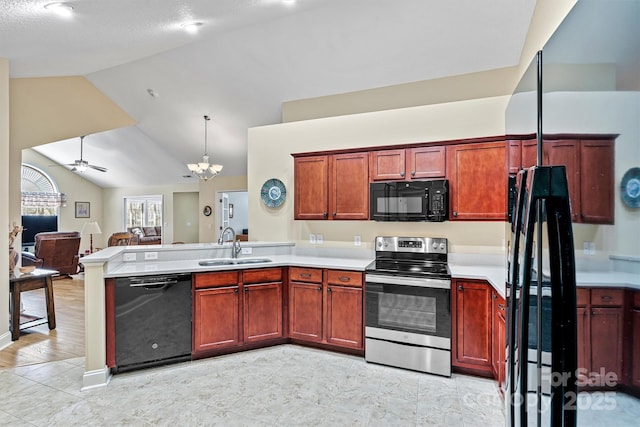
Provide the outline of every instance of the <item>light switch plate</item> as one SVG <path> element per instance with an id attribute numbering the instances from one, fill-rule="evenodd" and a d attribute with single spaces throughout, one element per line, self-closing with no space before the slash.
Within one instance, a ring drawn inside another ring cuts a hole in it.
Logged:
<path id="1" fill-rule="evenodd" d="M 361 246 L 361 237 L 360 235 L 356 235 L 355 237 L 354 235 L 354 245 L 357 246 Z"/>
<path id="2" fill-rule="evenodd" d="M 145 252 L 144 255 L 144 259 L 147 260 L 154 260 L 158 259 L 158 253 L 156 252 Z"/>
<path id="3" fill-rule="evenodd" d="M 310 234 L 309 237 L 309 243 L 311 244 L 315 244 L 316 242 L 316 235 L 314 234 Z"/>
<path id="4" fill-rule="evenodd" d="M 241 254 L 246 255 L 251 255 L 252 253 L 252 247 L 241 247 Z"/>
<path id="5" fill-rule="evenodd" d="M 317 244 L 323 244 L 323 235 L 321 234 L 317 234 L 316 236 L 316 240 Z"/>

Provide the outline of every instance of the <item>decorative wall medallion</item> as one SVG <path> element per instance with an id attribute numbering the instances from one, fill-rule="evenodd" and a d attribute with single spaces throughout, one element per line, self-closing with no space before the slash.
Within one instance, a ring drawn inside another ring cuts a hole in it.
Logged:
<path id="1" fill-rule="evenodd" d="M 206 216 L 210 216 L 212 213 L 212 208 L 208 205 L 206 205 L 203 209 L 203 215 Z"/>
<path id="2" fill-rule="evenodd" d="M 263 185 L 261 191 L 261 197 L 263 202 L 267 207 L 271 208 L 275 208 L 280 206 L 284 203 L 286 196 L 286 189 L 283 183 L 278 179 L 273 178 L 266 181 Z"/>
<path id="3" fill-rule="evenodd" d="M 622 200 L 628 206 L 632 208 L 640 208 L 640 167 L 635 167 L 628 170 L 624 175 L 621 181 L 620 187 Z"/>

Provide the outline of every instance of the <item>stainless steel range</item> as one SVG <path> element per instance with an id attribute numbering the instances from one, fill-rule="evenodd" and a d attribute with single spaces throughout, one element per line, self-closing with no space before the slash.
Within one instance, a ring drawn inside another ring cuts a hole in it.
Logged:
<path id="1" fill-rule="evenodd" d="M 446 238 L 396 237 L 375 237 L 376 259 L 366 268 L 365 333 L 365 359 L 370 362 L 447 376 L 451 376 L 451 277 L 447 262 L 448 244 Z"/>

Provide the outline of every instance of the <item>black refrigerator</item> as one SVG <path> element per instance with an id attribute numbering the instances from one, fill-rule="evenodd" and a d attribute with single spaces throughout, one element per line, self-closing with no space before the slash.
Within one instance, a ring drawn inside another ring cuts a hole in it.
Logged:
<path id="1" fill-rule="evenodd" d="M 517 180 L 518 191 L 511 228 L 512 233 L 509 250 L 507 289 L 508 316 L 507 321 L 506 388 L 506 417 L 508 426 L 575 426 L 577 405 L 576 371 L 577 363 L 576 340 L 576 300 L 575 265 L 570 205 L 565 166 L 536 166 L 518 173 Z"/>

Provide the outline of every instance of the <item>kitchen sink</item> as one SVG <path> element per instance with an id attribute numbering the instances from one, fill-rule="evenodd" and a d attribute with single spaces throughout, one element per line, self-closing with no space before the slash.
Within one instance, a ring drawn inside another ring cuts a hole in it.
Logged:
<path id="1" fill-rule="evenodd" d="M 203 260 L 199 261 L 199 266 L 214 266 L 237 265 L 249 264 L 270 262 L 273 260 L 266 258 L 255 258 L 237 259 L 233 259 L 226 258 L 222 259 L 217 259 Z"/>

